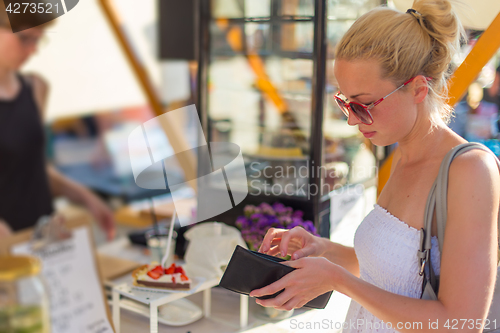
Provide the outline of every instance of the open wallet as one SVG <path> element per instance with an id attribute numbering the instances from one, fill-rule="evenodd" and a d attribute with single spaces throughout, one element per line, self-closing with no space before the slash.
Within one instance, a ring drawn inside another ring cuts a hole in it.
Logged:
<path id="1" fill-rule="evenodd" d="M 220 286 L 232 291 L 242 294 L 248 295 L 252 290 L 259 289 L 273 283 L 294 270 L 296 269 L 282 264 L 281 263 L 286 260 L 258 252 L 248 250 L 238 245 L 235 249 L 220 282 Z M 323 309 L 329 301 L 332 291 L 330 291 L 319 296 L 305 304 L 304 307 L 310 308 Z M 260 299 L 265 299 L 274 298 L 284 290 L 281 290 L 274 294 L 258 297 Z"/>

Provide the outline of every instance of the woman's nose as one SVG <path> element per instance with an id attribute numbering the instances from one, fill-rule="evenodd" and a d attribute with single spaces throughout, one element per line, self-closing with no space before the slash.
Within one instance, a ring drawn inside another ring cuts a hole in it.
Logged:
<path id="1" fill-rule="evenodd" d="M 354 126 L 359 124 L 363 124 L 362 123 L 354 114 L 350 108 L 349 110 L 349 114 L 347 123 L 349 124 L 347 125 Z"/>

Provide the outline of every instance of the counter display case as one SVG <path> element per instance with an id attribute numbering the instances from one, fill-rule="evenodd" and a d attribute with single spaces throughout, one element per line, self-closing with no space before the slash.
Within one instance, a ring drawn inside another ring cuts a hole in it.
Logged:
<path id="1" fill-rule="evenodd" d="M 374 172 L 357 172 L 353 163 L 362 150 L 373 158 L 370 147 L 365 147 L 356 127 L 348 126 L 345 118 L 332 99 L 336 89 L 333 74 L 333 51 L 335 44 L 356 18 L 366 11 L 379 4 L 379 0 L 199 0 L 199 33 L 198 110 L 208 142 L 233 142 L 241 148 L 247 170 L 247 182 L 240 184 L 242 192 L 248 189 L 248 196 L 237 207 L 213 218 L 233 225 L 237 216 L 242 215 L 244 206 L 248 204 L 258 205 L 262 202 L 279 202 L 304 212 L 304 218 L 313 221 L 322 236 L 329 236 L 330 192 L 351 183 L 361 182 L 374 177 Z M 209 184 L 214 191 L 227 191 L 225 184 Z M 232 186 L 231 191 L 239 190 Z"/>

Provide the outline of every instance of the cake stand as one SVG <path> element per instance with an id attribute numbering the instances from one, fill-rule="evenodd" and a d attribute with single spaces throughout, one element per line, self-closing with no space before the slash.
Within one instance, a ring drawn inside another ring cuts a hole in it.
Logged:
<path id="1" fill-rule="evenodd" d="M 128 283 L 121 284 L 114 287 L 112 293 L 112 306 L 113 322 L 116 333 L 120 333 L 120 311 L 122 307 L 122 298 L 128 298 L 149 306 L 150 320 L 150 333 L 158 333 L 158 307 L 163 305 L 199 292 L 203 292 L 203 314 L 206 318 L 211 316 L 211 289 L 219 284 L 220 278 L 199 280 L 197 284 L 189 291 L 185 292 L 181 291 L 147 290 L 150 288 L 137 288 Z M 248 296 L 244 295 L 240 295 L 240 328 L 246 327 L 248 323 Z"/>

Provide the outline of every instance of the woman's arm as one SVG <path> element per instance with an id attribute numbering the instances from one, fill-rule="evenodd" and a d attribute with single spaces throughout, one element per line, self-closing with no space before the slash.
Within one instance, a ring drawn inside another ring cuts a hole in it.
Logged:
<path id="1" fill-rule="evenodd" d="M 303 258 L 286 264 L 297 269 L 280 280 L 259 290 L 252 291 L 251 296 L 267 295 L 283 289 L 286 290 L 273 299 L 256 301 L 262 305 L 288 309 L 301 306 L 311 299 L 328 290 L 336 290 L 350 297 L 386 323 L 391 323 L 392 327 L 403 332 L 421 332 L 429 329 L 429 323 L 438 322 L 438 328 L 432 332 L 443 332 L 449 330 L 444 325 L 448 322 L 449 326 L 453 326 L 453 320 L 457 321 L 458 331 L 481 332 L 478 324 L 484 321 L 492 298 L 495 281 L 497 256 L 497 221 L 500 198 L 500 176 L 496 163 L 490 154 L 479 150 L 474 150 L 457 157 L 450 167 L 448 195 L 448 217 L 441 263 L 440 288 L 437 301 L 415 299 L 391 293 L 370 284 L 354 276 L 342 268 L 332 263 L 309 260 L 321 258 Z"/>
<path id="2" fill-rule="evenodd" d="M 346 269 L 350 273 L 359 278 L 359 263 L 355 251 L 353 247 L 345 246 L 341 244 L 335 243 L 325 239 L 328 243 L 326 247 L 326 251 L 324 252 L 323 257 L 336 264 Z"/>

